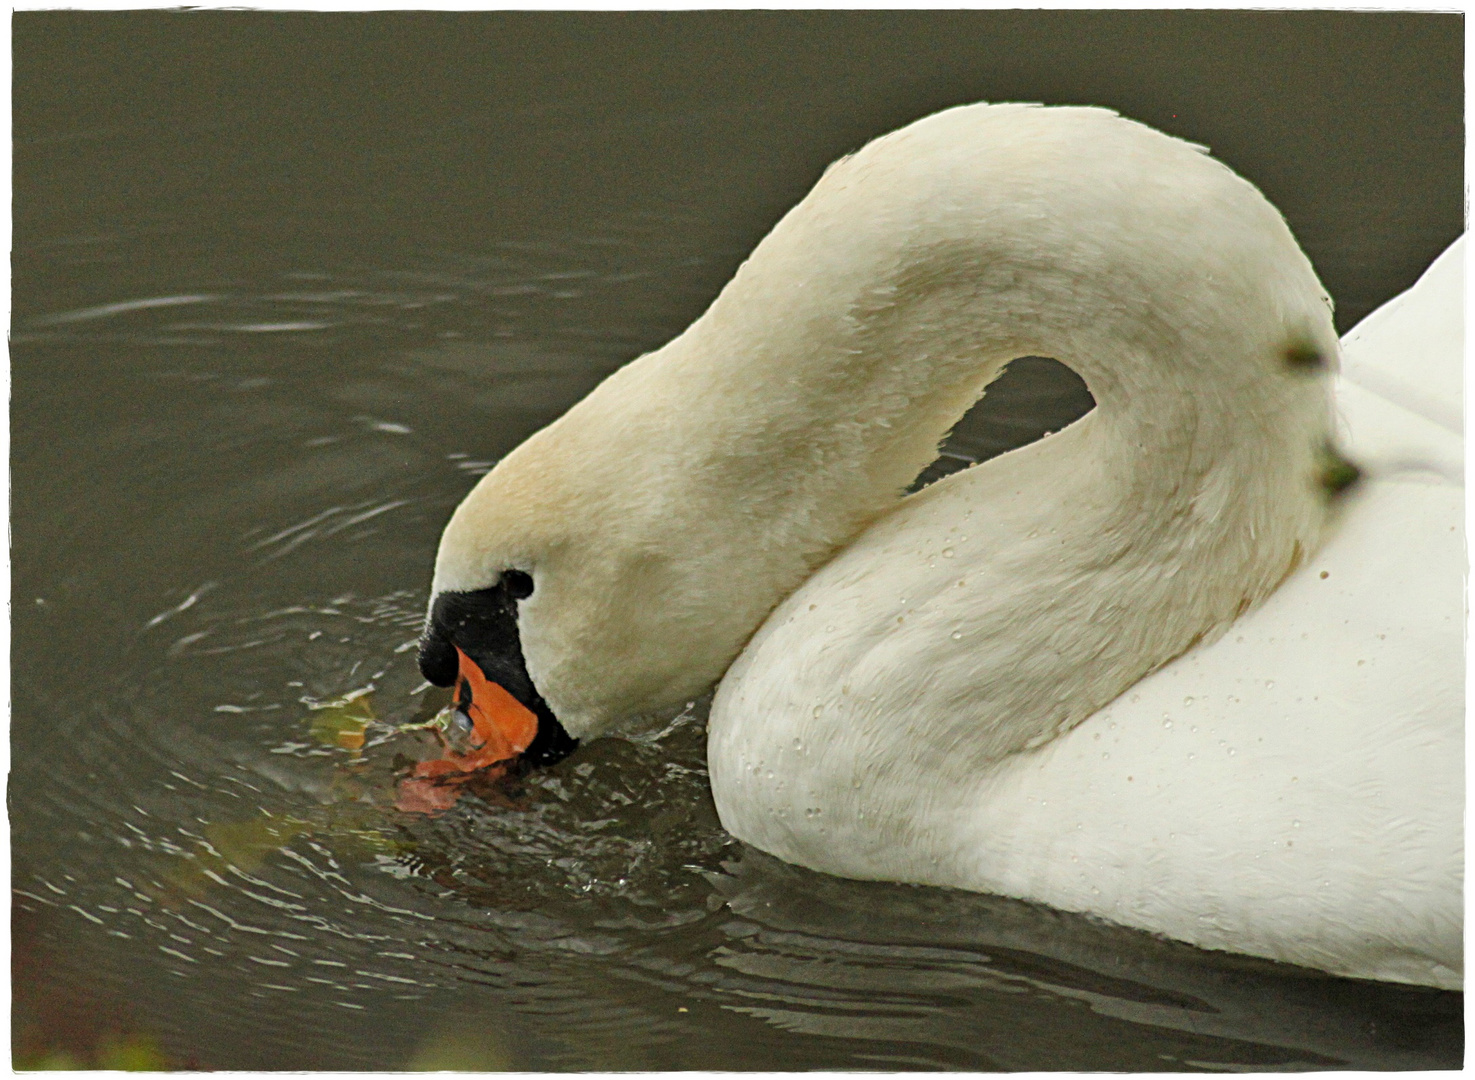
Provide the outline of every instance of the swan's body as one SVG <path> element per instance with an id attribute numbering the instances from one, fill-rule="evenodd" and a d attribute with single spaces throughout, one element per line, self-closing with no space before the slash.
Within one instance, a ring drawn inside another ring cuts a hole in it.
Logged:
<path id="1" fill-rule="evenodd" d="M 1459 987 L 1461 970 L 1463 510 L 1458 433 L 1346 380 L 1338 380 L 1354 454 L 1369 470 L 1331 538 L 1260 607 L 1237 620 L 1223 638 L 1180 657 L 1059 738 L 980 768 L 910 768 L 908 745 L 940 722 L 927 705 L 967 712 L 967 687 L 934 688 L 909 710 L 898 695 L 917 692 L 958 627 L 970 625 L 965 581 L 990 572 L 967 475 L 911 501 L 806 582 L 767 622 L 723 681 L 713 711 L 709 752 L 714 790 L 725 825 L 738 836 L 788 860 L 845 876 L 949 885 L 1041 901 L 1212 948 L 1244 952 L 1360 977 Z M 1460 368 L 1459 331 L 1389 372 L 1368 337 L 1384 321 L 1403 344 L 1460 307 L 1460 250 L 1451 250 L 1401 308 L 1376 315 L 1347 338 L 1347 368 L 1377 386 L 1381 375 L 1428 386 Z M 879 603 L 871 625 L 908 621 L 865 643 L 852 612 Z M 915 662 L 854 662 L 867 647 L 924 654 Z M 886 710 L 865 707 L 878 691 L 888 697 Z"/>
<path id="2" fill-rule="evenodd" d="M 1339 351 L 1325 294 L 1282 220 L 1257 191 L 1196 149 L 1099 110 L 974 106 L 944 112 L 876 142 L 834 168 L 768 236 L 704 316 L 672 344 L 631 364 L 487 475 L 446 528 L 433 592 L 488 594 L 509 567 L 529 572 L 537 588 L 516 606 L 521 656 L 545 703 L 575 737 L 678 701 L 713 681 L 739 652 L 713 703 L 709 758 L 718 811 L 733 834 L 783 858 L 842 875 L 951 885 L 1032 899 L 1196 942 L 1366 977 L 1457 986 L 1460 963 L 1462 495 L 1457 438 L 1439 395 L 1370 354 L 1341 394 L 1354 447 L 1366 450 L 1367 481 L 1342 495 L 1331 382 Z M 1054 355 L 1084 376 L 1099 406 L 1062 432 L 896 501 L 953 423 L 1012 357 Z"/>

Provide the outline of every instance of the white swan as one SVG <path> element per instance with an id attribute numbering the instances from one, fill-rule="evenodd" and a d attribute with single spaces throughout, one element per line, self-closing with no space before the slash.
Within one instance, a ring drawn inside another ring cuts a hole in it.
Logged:
<path id="1" fill-rule="evenodd" d="M 1194 147 L 1098 109 L 976 105 L 945 111 L 878 140 L 832 168 L 764 240 L 705 314 L 674 342 L 628 365 L 484 476 L 447 525 L 437 560 L 421 668 L 457 693 L 475 729 L 543 759 L 625 717 L 670 708 L 723 677 L 710 716 L 709 759 L 716 806 L 732 834 L 785 859 L 839 875 L 955 886 L 1034 900 L 1192 942 L 1362 977 L 1458 987 L 1461 967 L 1462 655 L 1459 252 L 1451 251 L 1418 287 L 1352 332 L 1332 408 L 1339 349 L 1326 296 L 1280 216 L 1253 187 Z M 1098 407 L 1059 433 L 899 499 L 951 426 L 1012 357 L 1052 355 L 1084 376 Z M 1338 442 L 1364 465 L 1361 484 L 1336 449 Z M 487 678 L 508 691 L 487 702 Z"/>

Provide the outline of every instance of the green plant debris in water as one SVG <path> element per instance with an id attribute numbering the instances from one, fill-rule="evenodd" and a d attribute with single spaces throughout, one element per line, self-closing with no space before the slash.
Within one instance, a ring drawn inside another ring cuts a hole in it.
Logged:
<path id="1" fill-rule="evenodd" d="M 366 689 L 351 693 L 340 699 L 314 706 L 309 728 L 312 738 L 320 744 L 355 751 L 363 750 L 365 740 L 365 733 L 369 725 L 377 721 L 372 706 L 372 692 Z"/>
<path id="2" fill-rule="evenodd" d="M 213 883 L 223 885 L 232 868 L 248 874 L 260 867 L 269 854 L 284 847 L 297 836 L 312 829 L 308 822 L 294 818 L 263 813 L 259 818 L 242 821 L 210 823 L 204 827 L 204 837 L 197 850 L 186 855 L 172 857 L 171 866 L 160 876 L 165 892 L 164 901 L 186 899 L 203 895 Z"/>
<path id="3" fill-rule="evenodd" d="M 164 903 L 202 896 L 213 885 L 228 885 L 227 876 L 235 870 L 248 875 L 257 871 L 272 854 L 286 848 L 299 837 L 310 836 L 321 841 L 346 858 L 357 861 L 368 861 L 379 855 L 396 855 L 410 849 L 411 845 L 390 836 L 377 827 L 383 820 L 384 810 L 370 806 L 342 806 L 301 817 L 262 813 L 261 817 L 240 821 L 212 823 L 204 827 L 204 840 L 193 853 L 169 857 L 171 864 L 160 876 Z"/>
<path id="4" fill-rule="evenodd" d="M 339 758 L 327 783 L 327 803 L 285 814 L 262 810 L 258 816 L 243 820 L 206 823 L 194 851 L 168 856 L 169 864 L 159 875 L 163 903 L 202 896 L 213 885 L 226 885 L 230 873 L 253 874 L 273 855 L 305 836 L 319 840 L 349 860 L 369 861 L 380 856 L 395 856 L 411 849 L 411 844 L 385 832 L 386 814 L 392 814 L 389 786 L 362 754 L 371 725 L 385 726 L 375 717 L 370 687 L 321 704 L 309 704 L 308 732 L 317 744 L 351 751 L 349 758 Z"/>

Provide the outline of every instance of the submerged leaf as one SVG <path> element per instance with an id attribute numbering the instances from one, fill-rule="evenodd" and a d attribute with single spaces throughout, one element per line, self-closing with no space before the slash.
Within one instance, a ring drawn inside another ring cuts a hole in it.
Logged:
<path id="1" fill-rule="evenodd" d="M 166 892 L 165 900 L 196 897 L 207 891 L 212 880 L 217 881 L 232 868 L 245 873 L 252 873 L 261 866 L 269 854 L 282 848 L 297 836 L 312 829 L 308 822 L 288 817 L 265 814 L 261 817 L 245 821 L 214 823 L 204 827 L 206 844 L 202 850 L 180 858 L 163 876 Z"/>

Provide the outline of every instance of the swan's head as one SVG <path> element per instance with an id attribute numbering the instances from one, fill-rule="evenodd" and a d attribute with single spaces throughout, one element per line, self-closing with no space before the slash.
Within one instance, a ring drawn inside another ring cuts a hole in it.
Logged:
<path id="1" fill-rule="evenodd" d="M 435 685 L 453 686 L 470 719 L 497 727 L 515 751 L 532 760 L 556 760 L 582 740 L 621 722 L 680 708 L 719 679 L 763 617 L 809 570 L 808 564 L 773 557 L 733 515 L 734 503 L 687 473 L 702 469 L 686 458 L 658 408 L 632 415 L 627 406 L 641 369 L 654 355 L 627 367 L 556 423 L 525 442 L 487 474 L 459 505 L 441 537 L 419 661 L 424 676 Z"/>
<path id="2" fill-rule="evenodd" d="M 423 675 L 435 685 L 455 686 L 457 703 L 485 737 L 506 739 L 513 753 L 546 763 L 570 752 L 577 740 L 605 727 L 607 709 L 591 708 L 591 688 L 606 687 L 619 698 L 640 698 L 632 684 L 642 682 L 639 660 L 630 654 L 636 635 L 620 624 L 639 622 L 637 606 L 657 590 L 655 565 L 620 543 L 619 530 L 599 527 L 609 500 L 578 480 L 577 468 L 561 467 L 561 455 L 539 454 L 547 439 L 534 439 L 501 463 L 470 492 L 445 528 L 438 552 L 430 608 L 418 658 Z"/>

